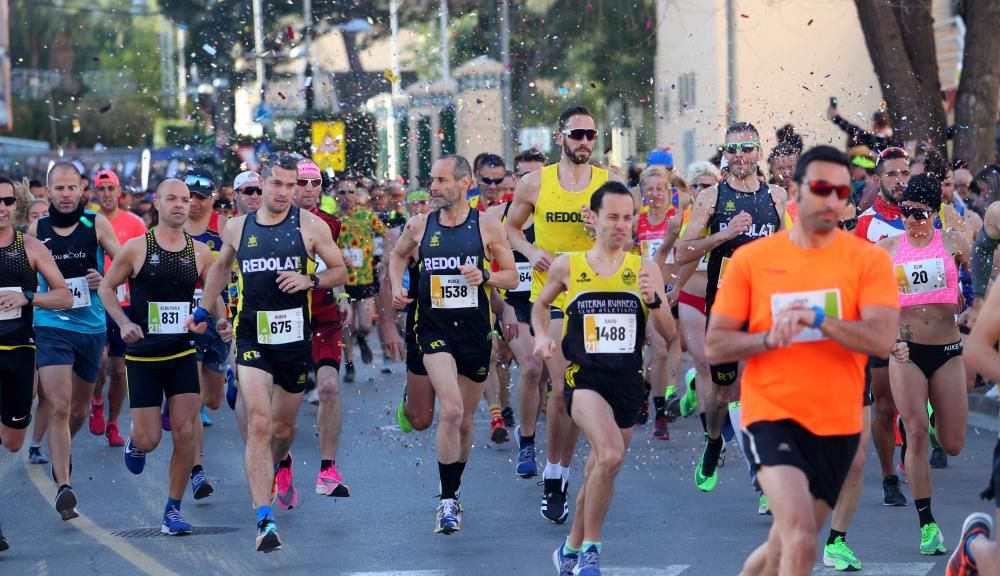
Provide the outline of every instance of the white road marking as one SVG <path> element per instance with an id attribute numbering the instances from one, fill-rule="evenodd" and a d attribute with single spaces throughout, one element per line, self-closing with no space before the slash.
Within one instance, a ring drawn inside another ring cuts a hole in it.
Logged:
<path id="1" fill-rule="evenodd" d="M 606 576 L 678 576 L 688 569 L 691 565 L 668 565 L 661 568 L 635 567 L 602 567 L 601 572 Z"/>
<path id="2" fill-rule="evenodd" d="M 371 572 L 355 572 L 347 574 L 346 576 L 445 576 L 451 572 L 450 570 L 411 570 L 409 571 L 393 571 Z"/>
<path id="3" fill-rule="evenodd" d="M 935 562 L 918 562 L 872 563 L 864 562 L 862 571 L 865 576 L 926 576 L 935 566 Z M 814 576 L 839 576 L 844 573 L 836 571 L 834 568 L 828 568 L 820 565 L 813 572 Z M 944 555 L 942 558 L 948 558 Z"/>

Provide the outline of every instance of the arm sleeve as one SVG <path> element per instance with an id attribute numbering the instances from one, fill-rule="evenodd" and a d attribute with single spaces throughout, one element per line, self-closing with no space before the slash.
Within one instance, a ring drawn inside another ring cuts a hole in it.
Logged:
<path id="1" fill-rule="evenodd" d="M 744 322 L 750 319 L 751 297 L 750 266 L 745 254 L 738 250 L 728 265 L 710 313 L 721 315 Z"/>
<path id="2" fill-rule="evenodd" d="M 1000 238 L 995 239 L 986 234 L 986 228 L 984 224 L 977 237 L 973 250 L 972 258 L 973 296 L 981 298 L 985 297 L 988 284 L 992 275 L 993 263 L 993 256 L 1000 243 Z"/>

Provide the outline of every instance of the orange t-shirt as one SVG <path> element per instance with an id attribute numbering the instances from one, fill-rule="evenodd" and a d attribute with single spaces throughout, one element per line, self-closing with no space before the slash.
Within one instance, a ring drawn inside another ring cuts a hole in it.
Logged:
<path id="1" fill-rule="evenodd" d="M 136 215 L 130 212 L 123 210 L 119 210 L 118 215 L 113 219 L 108 219 L 116 235 L 119 244 L 123 245 L 129 240 L 133 238 L 145 235 L 147 231 L 144 221 Z M 125 296 L 127 292 L 128 281 L 117 289 L 117 293 L 121 304 L 127 307 L 128 303 Z M 111 263 L 111 259 L 109 255 L 105 254 L 105 273 L 110 267 Z"/>
<path id="2" fill-rule="evenodd" d="M 794 302 L 823 307 L 827 316 L 849 321 L 860 320 L 862 309 L 868 306 L 898 307 L 898 292 L 888 252 L 839 229 L 833 241 L 821 249 L 804 249 L 793 244 L 785 230 L 738 248 L 728 266 L 711 313 L 748 323 L 748 333 L 764 333 L 772 327 L 772 314 Z M 865 354 L 851 351 L 814 329 L 801 330 L 793 344 L 750 357 L 746 362 L 741 384 L 742 426 L 759 421 L 793 420 L 814 434 L 822 436 L 856 434 L 862 430 Z"/>

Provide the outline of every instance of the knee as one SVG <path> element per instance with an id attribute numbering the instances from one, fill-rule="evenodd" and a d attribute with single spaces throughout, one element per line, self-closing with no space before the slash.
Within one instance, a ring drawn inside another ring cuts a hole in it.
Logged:
<path id="1" fill-rule="evenodd" d="M 433 422 L 433 413 L 429 410 L 421 410 L 414 413 L 407 412 L 407 418 L 414 430 L 421 431 L 428 429 Z"/>
<path id="2" fill-rule="evenodd" d="M 48 403 L 48 407 L 50 418 L 54 421 L 67 421 L 70 416 L 70 409 L 68 400 L 58 399 L 49 399 Z"/>
<path id="3" fill-rule="evenodd" d="M 905 425 L 907 451 L 924 452 L 928 449 L 929 439 L 928 424 L 924 421 L 907 421 Z"/>
<path id="4" fill-rule="evenodd" d="M 965 434 L 964 428 L 956 434 L 942 434 L 940 430 L 937 433 L 936 438 L 941 446 L 949 456 L 954 456 L 958 455 L 964 446 Z"/>
<path id="5" fill-rule="evenodd" d="M 602 450 L 598 455 L 597 465 L 607 474 L 616 474 L 620 469 L 622 465 L 624 457 L 624 450 L 620 448 L 616 447 Z"/>
<path id="6" fill-rule="evenodd" d="M 158 434 L 149 432 L 144 432 L 134 429 L 133 429 L 130 434 L 132 445 L 136 448 L 144 452 L 151 452 L 157 447 L 160 439 Z"/>
<path id="7" fill-rule="evenodd" d="M 319 401 L 323 403 L 335 401 L 340 397 L 340 389 L 338 380 L 334 377 L 324 377 L 317 383 Z"/>
<path id="8" fill-rule="evenodd" d="M 459 427 L 460 434 L 464 436 L 472 434 L 474 430 L 473 422 L 463 419 Z"/>
<path id="9" fill-rule="evenodd" d="M 275 422 L 273 426 L 273 438 L 279 441 L 288 441 L 294 438 L 296 427 L 294 421 L 290 423 L 284 422 Z"/>
<path id="10" fill-rule="evenodd" d="M 3 445 L 9 452 L 14 453 L 18 452 L 23 447 L 24 439 L 24 434 L 18 434 L 14 435 L 6 436 L 3 439 Z"/>
<path id="11" fill-rule="evenodd" d="M 207 408 L 214 411 L 219 409 L 221 405 L 221 396 L 214 394 L 208 394 L 203 400 L 203 405 Z"/>
<path id="12" fill-rule="evenodd" d="M 807 523 L 807 526 L 798 527 L 793 531 L 789 531 L 781 535 L 781 546 L 783 550 L 787 550 L 791 552 L 796 556 L 800 558 L 811 559 L 815 558 L 817 554 L 816 531 L 812 523 Z"/>
<path id="13" fill-rule="evenodd" d="M 271 436 L 272 428 L 269 415 L 262 411 L 252 411 L 248 409 L 246 417 L 247 423 L 247 433 L 249 438 L 253 438 L 261 441 L 265 441 Z"/>
<path id="14" fill-rule="evenodd" d="M 737 388 L 735 385 L 725 386 L 721 386 L 713 384 L 712 388 L 715 392 L 716 399 L 718 400 L 719 405 L 728 407 L 728 404 L 738 399 L 738 396 L 736 392 Z"/>
<path id="15" fill-rule="evenodd" d="M 518 363 L 521 370 L 521 380 L 525 384 L 524 388 L 527 389 L 534 387 L 540 379 L 542 374 L 542 365 L 536 361 L 532 361 L 522 364 Z"/>
<path id="16" fill-rule="evenodd" d="M 896 412 L 895 407 L 890 399 L 883 397 L 876 398 L 874 407 L 875 411 L 875 416 L 877 420 L 883 423 L 889 422 L 890 423 L 894 421 Z"/>
<path id="17" fill-rule="evenodd" d="M 460 402 L 440 402 L 439 411 L 440 409 L 439 420 L 441 425 L 453 427 L 459 427 L 463 425 L 464 410 Z"/>

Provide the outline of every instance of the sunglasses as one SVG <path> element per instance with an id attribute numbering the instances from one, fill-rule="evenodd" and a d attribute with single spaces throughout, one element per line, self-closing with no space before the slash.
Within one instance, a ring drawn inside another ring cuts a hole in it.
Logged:
<path id="1" fill-rule="evenodd" d="M 504 178 L 497 178 L 499 179 L 489 178 L 484 176 L 480 176 L 480 181 L 487 185 L 498 185 L 503 182 Z"/>
<path id="2" fill-rule="evenodd" d="M 904 205 L 900 205 L 900 211 L 904 219 L 905 218 L 913 217 L 917 220 L 925 220 L 929 218 L 931 214 L 929 210 Z"/>
<path id="3" fill-rule="evenodd" d="M 322 183 L 322 178 L 310 179 L 299 178 L 296 181 L 297 186 L 301 187 L 312 186 L 319 187 Z"/>
<path id="4" fill-rule="evenodd" d="M 9 196 L 11 197 L 4 197 L 0 198 L 0 203 L 2 203 L 6 206 L 12 206 L 17 203 L 17 198 L 13 196 Z"/>
<path id="5" fill-rule="evenodd" d="M 699 191 L 712 187 L 715 184 L 701 183 L 696 183 L 691 186 L 696 190 Z"/>
<path id="6" fill-rule="evenodd" d="M 809 188 L 812 193 L 821 197 L 828 197 L 835 192 L 839 200 L 845 200 L 850 197 L 852 190 L 851 185 L 836 185 L 824 180 L 813 180 L 808 182 Z"/>
<path id="7" fill-rule="evenodd" d="M 215 190 L 215 183 L 210 179 L 206 177 L 195 175 L 189 175 L 185 177 L 184 183 L 189 187 L 197 187 L 208 190 Z"/>
<path id="8" fill-rule="evenodd" d="M 569 138 L 573 140 L 581 140 L 585 139 L 588 141 L 593 141 L 596 139 L 598 132 L 594 129 L 574 129 L 570 130 L 562 130 L 561 133 Z"/>
<path id="9" fill-rule="evenodd" d="M 261 195 L 263 190 L 259 187 L 254 187 L 248 186 L 241 189 L 241 194 L 246 195 Z"/>
<path id="10" fill-rule="evenodd" d="M 760 142 L 756 141 L 747 141 L 749 142 L 731 143 L 727 143 L 722 146 L 723 151 L 729 154 L 735 154 L 739 151 L 741 151 L 745 154 L 749 154 L 761 147 Z"/>

